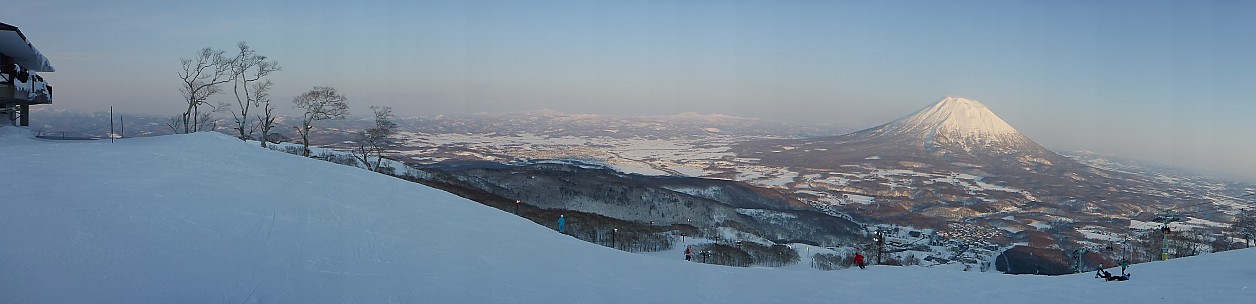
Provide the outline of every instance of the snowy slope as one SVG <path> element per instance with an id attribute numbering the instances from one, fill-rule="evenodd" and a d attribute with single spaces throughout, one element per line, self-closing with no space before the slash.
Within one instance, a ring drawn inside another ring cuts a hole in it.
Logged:
<path id="1" fill-rule="evenodd" d="M 1256 300 L 1256 250 L 1237 251 L 1135 266 L 1135 280 L 1121 283 L 1099 282 L 1087 274 L 1058 277 L 1014 276 L 920 268 L 873 267 L 869 269 L 826 272 L 716 266 L 617 251 L 573 239 L 511 215 L 439 191 L 362 170 L 266 150 L 217 133 L 127 139 L 118 141 L 59 142 L 31 139 L 25 129 L 0 126 L 0 154 L 8 160 L 0 170 L 0 303 L 835 303 L 977 303 L 1000 302 L 1033 303 L 1106 302 L 1139 303 L 1250 303 Z"/>

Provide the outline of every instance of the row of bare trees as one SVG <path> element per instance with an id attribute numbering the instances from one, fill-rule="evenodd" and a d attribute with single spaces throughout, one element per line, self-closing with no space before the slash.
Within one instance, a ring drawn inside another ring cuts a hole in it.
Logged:
<path id="1" fill-rule="evenodd" d="M 269 96 L 269 90 L 273 84 L 271 80 L 266 79 L 271 73 L 282 70 L 277 62 L 259 54 L 242 41 L 237 45 L 238 51 L 230 64 L 233 77 L 233 91 L 236 101 L 236 107 L 229 109 L 234 121 L 234 127 L 240 139 L 248 139 L 252 137 L 252 133 L 260 129 L 264 131 L 260 140 L 265 147 L 266 138 L 273 127 L 276 119 L 273 115 L 257 115 L 257 123 L 250 123 L 249 114 L 253 108 L 273 109 Z"/>
<path id="2" fill-rule="evenodd" d="M 304 110 L 300 125 L 296 127 L 302 142 L 302 150 L 305 156 L 310 156 L 309 143 L 309 136 L 315 122 L 320 120 L 335 119 L 344 119 L 349 113 L 346 97 L 338 93 L 334 87 L 315 87 L 311 90 L 292 99 L 295 107 Z M 355 140 L 356 144 L 353 149 L 353 157 L 367 169 L 377 171 L 381 169 L 384 160 L 383 153 L 391 143 L 390 137 L 395 134 L 397 126 L 392 120 L 393 116 L 391 107 L 383 106 L 370 106 L 374 116 L 374 126 L 357 132 Z"/>
<path id="3" fill-rule="evenodd" d="M 267 78 L 273 73 L 282 70 L 278 63 L 259 53 L 244 42 L 239 42 L 235 54 L 228 56 L 227 52 L 209 47 L 203 48 L 193 58 L 180 58 L 182 70 L 177 74 L 181 81 L 179 89 L 187 106 L 183 113 L 171 119 L 167 124 L 175 133 L 188 133 L 212 130 L 217 127 L 211 116 L 213 112 L 230 112 L 234 122 L 232 128 L 237 131 L 237 136 L 242 139 L 250 139 L 257 130 L 263 131 L 263 140 L 274 127 L 277 118 L 274 114 L 274 106 L 269 98 L 269 91 L 274 83 Z M 210 97 L 224 93 L 224 87 L 231 83 L 231 89 L 236 101 L 235 108 L 226 102 L 210 103 Z M 253 122 L 249 112 L 261 108 L 263 115 L 256 115 L 257 122 Z"/>
<path id="4" fill-rule="evenodd" d="M 243 140 L 253 139 L 254 134 L 260 132 L 260 143 L 264 148 L 279 120 L 269 94 L 274 83 L 268 78 L 275 72 L 283 71 L 278 62 L 258 53 L 245 42 L 239 42 L 235 54 L 228 56 L 226 51 L 205 47 L 193 58 L 181 58 L 182 69 L 178 74 L 181 81 L 179 89 L 186 103 L 186 110 L 179 115 L 172 117 L 167 124 L 175 133 L 189 133 L 203 131 L 212 131 L 218 127 L 211 114 L 217 112 L 229 112 L 232 118 L 232 128 L 237 137 Z M 310 156 L 309 137 L 316 121 L 332 119 L 343 119 L 349 115 L 348 98 L 340 94 L 333 87 L 317 86 L 312 89 L 293 98 L 294 107 L 303 111 L 299 125 L 294 127 L 301 138 L 303 155 Z M 383 153 L 390 143 L 389 137 L 395 133 L 397 125 L 392 122 L 392 107 L 372 106 L 375 126 L 358 132 L 353 156 L 368 169 L 377 170 L 383 165 Z M 211 97 L 224 93 L 227 85 L 231 85 L 231 92 L 236 100 L 234 105 L 223 102 L 215 104 L 209 102 Z"/>
<path id="5" fill-rule="evenodd" d="M 230 59 L 225 56 L 223 51 L 208 47 L 204 48 L 193 58 L 181 58 L 182 70 L 178 75 L 182 82 L 179 89 L 183 96 L 187 106 L 186 110 L 179 116 L 173 117 L 167 125 L 176 132 L 189 133 L 199 131 L 206 128 L 211 119 L 211 113 L 219 107 L 208 103 L 209 98 L 222 92 L 222 85 L 232 80 Z M 207 106 L 213 109 L 200 114 L 201 108 Z"/>
<path id="6" fill-rule="evenodd" d="M 393 116 L 391 107 L 385 106 L 371 106 L 374 116 L 374 126 L 361 131 L 357 134 L 356 143 L 354 150 L 355 157 L 365 165 L 367 169 L 379 172 L 383 164 L 383 154 L 389 144 L 391 144 L 390 138 L 396 131 L 397 125 L 391 121 Z M 375 157 L 372 163 L 372 156 Z"/>

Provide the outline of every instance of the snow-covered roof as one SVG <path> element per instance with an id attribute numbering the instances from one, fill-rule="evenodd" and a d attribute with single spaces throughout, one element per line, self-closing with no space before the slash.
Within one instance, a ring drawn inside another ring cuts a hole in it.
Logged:
<path id="1" fill-rule="evenodd" d="M 0 22 L 0 54 L 14 58 L 16 63 L 23 68 L 38 72 L 54 72 L 55 70 L 50 63 L 48 59 L 37 50 L 26 38 L 24 34 L 15 26 Z"/>

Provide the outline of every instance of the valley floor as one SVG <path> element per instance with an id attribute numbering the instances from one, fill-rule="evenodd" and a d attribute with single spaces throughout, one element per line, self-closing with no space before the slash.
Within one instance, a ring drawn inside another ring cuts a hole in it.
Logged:
<path id="1" fill-rule="evenodd" d="M 375 173 L 264 149 L 215 132 L 107 141 L 70 142 L 33 139 L 25 128 L 0 127 L 0 155 L 7 159 L 0 173 L 0 303 L 991 303 L 1256 303 L 1256 250 L 1240 250 L 1133 266 L 1131 282 L 1103 282 L 1089 273 L 1056 277 L 1007 275 L 914 267 L 871 267 L 866 270 L 822 271 L 768 268 L 739 268 L 684 262 L 679 254 L 654 255 L 627 253 L 576 240 L 507 213 L 433 189 Z"/>

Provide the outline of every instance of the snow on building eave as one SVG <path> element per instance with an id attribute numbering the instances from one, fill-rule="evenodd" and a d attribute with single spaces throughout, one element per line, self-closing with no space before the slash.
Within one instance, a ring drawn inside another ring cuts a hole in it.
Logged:
<path id="1" fill-rule="evenodd" d="M 13 58 L 18 65 L 26 69 L 38 72 L 55 72 L 55 68 L 50 63 L 50 61 L 33 46 L 22 32 L 15 26 L 6 23 L 0 22 L 0 53 Z"/>

